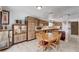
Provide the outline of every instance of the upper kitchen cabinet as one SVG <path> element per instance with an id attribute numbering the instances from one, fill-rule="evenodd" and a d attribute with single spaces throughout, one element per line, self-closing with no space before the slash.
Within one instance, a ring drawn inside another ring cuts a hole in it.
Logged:
<path id="1" fill-rule="evenodd" d="M 44 20 L 41 20 L 40 18 L 39 22 L 39 26 L 48 26 L 48 22 Z"/>

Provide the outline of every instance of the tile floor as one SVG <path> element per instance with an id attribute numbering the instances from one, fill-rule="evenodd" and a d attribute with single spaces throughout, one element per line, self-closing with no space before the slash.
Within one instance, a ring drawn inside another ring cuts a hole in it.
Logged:
<path id="1" fill-rule="evenodd" d="M 32 40 L 32 41 L 20 43 L 15 45 L 8 49 L 3 52 L 43 52 L 43 50 L 42 49 L 38 47 L 38 41 L 36 40 Z M 59 49 L 49 49 L 46 51 L 44 52 L 79 52 L 79 40 L 78 42 L 75 38 L 71 38 L 68 42 L 61 41 L 60 44 L 60 45 Z"/>

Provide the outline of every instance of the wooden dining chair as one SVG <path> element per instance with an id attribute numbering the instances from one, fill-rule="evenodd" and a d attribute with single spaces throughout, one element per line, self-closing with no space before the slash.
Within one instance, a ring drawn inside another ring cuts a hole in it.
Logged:
<path id="1" fill-rule="evenodd" d="M 57 33 L 54 33 L 54 36 L 52 36 L 52 33 L 49 37 L 48 31 L 47 33 L 43 33 L 43 37 L 44 41 L 48 42 L 48 44 L 46 46 L 46 51 L 49 47 L 50 48 L 54 49 L 52 48 L 56 47 L 56 43 L 59 42 L 59 37 L 58 39 L 59 35 L 58 37 Z"/>
<path id="2" fill-rule="evenodd" d="M 36 39 L 40 40 L 38 41 L 43 40 L 42 36 L 40 32 L 39 32 L 37 33 L 36 34 Z"/>
<path id="3" fill-rule="evenodd" d="M 40 33 L 40 32 L 36 33 L 36 38 L 38 41 L 39 42 L 39 45 L 42 45 L 42 41 L 43 41 L 42 35 L 41 35 L 42 33 Z M 40 47 L 40 46 L 39 47 Z"/>
<path id="4" fill-rule="evenodd" d="M 62 33 L 58 33 L 57 36 L 56 43 L 57 45 L 60 44 L 61 34 Z"/>
<path id="5" fill-rule="evenodd" d="M 43 38 L 44 42 L 47 42 L 47 44 L 45 44 L 44 48 L 45 46 L 45 50 L 49 49 L 47 48 L 52 48 L 52 46 L 49 40 L 48 33 L 43 33 Z"/>
<path id="6" fill-rule="evenodd" d="M 39 32 L 41 33 L 36 33 L 36 36 L 39 41 L 40 47 L 44 48 L 43 49 L 43 51 L 45 51 L 50 47 L 51 47 L 50 43 L 48 41 L 49 37 L 48 39 L 48 34 L 44 32 Z"/>
<path id="7" fill-rule="evenodd" d="M 53 32 L 53 36 L 56 40 L 51 43 L 54 43 L 55 47 L 58 49 L 60 44 L 61 34 L 62 33 L 55 31 L 57 32 Z"/>

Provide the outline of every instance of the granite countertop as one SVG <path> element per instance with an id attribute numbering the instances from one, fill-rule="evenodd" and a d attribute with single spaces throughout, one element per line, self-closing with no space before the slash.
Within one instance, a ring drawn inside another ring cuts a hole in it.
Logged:
<path id="1" fill-rule="evenodd" d="M 60 30 L 60 28 L 54 27 L 50 27 L 46 26 L 48 27 L 44 27 L 41 29 L 35 29 L 35 31 L 39 31 L 50 30 Z"/>

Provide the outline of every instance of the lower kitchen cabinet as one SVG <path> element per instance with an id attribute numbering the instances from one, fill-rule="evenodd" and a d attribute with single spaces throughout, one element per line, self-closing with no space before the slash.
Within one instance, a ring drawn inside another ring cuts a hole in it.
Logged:
<path id="1" fill-rule="evenodd" d="M 2 50 L 8 48 L 10 44 L 9 43 L 9 34 L 8 30 L 0 30 L 0 50 Z"/>
<path id="2" fill-rule="evenodd" d="M 14 44 L 22 42 L 27 40 L 27 26 L 24 24 L 14 24 L 13 27 L 13 42 Z"/>

